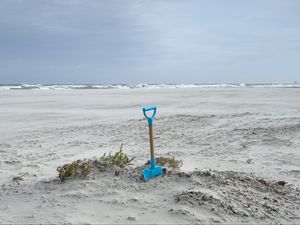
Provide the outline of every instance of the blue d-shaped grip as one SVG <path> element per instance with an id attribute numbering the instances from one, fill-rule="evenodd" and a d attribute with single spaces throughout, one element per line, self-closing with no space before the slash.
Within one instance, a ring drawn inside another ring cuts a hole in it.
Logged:
<path id="1" fill-rule="evenodd" d="M 152 125 L 153 123 L 154 118 L 156 114 L 156 106 L 151 106 L 143 108 L 143 111 L 144 115 L 147 119 L 149 125 Z M 151 117 L 148 117 L 146 113 L 148 111 L 150 111 L 153 110 L 153 113 Z"/>

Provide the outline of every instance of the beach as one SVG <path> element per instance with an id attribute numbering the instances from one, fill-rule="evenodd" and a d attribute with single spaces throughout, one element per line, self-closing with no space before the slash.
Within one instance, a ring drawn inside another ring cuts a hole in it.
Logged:
<path id="1" fill-rule="evenodd" d="M 0 90 L 0 156 L 0 223 L 21 223 L 108 223 L 112 224 L 117 223 L 200 223 L 300 223 L 300 88 L 284 87 L 214 87 L 172 88 L 161 87 L 155 88 L 74 89 L 44 90 Z M 131 167 L 121 172 L 120 176 L 114 176 L 114 171 L 97 172 L 94 178 L 68 180 L 62 183 L 57 178 L 57 167 L 79 159 L 90 159 L 101 156 L 105 153 L 118 151 L 122 143 L 125 154 L 135 158 Z M 155 105 L 159 108 L 154 122 L 155 144 L 155 152 L 157 156 L 174 156 L 184 162 L 180 172 L 142 182 L 138 178 L 139 169 L 149 158 L 149 146 L 147 122 L 143 116 L 142 107 Z M 17 176 L 23 176 L 21 181 L 12 180 Z M 279 181 L 284 181 L 284 185 L 275 185 Z"/>

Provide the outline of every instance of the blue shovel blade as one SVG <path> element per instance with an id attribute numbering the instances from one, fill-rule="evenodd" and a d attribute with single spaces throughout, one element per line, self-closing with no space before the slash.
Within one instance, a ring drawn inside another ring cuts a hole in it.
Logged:
<path id="1" fill-rule="evenodd" d="M 163 170 L 161 166 L 157 166 L 153 168 L 149 168 L 151 167 L 145 169 L 142 171 L 144 179 L 146 180 L 154 177 L 159 176 L 163 174 Z"/>

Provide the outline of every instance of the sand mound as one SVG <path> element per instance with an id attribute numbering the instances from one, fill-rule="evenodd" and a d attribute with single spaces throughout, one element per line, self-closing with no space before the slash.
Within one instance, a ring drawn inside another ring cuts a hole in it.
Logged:
<path id="1" fill-rule="evenodd" d="M 187 175 L 190 176 L 190 182 L 194 184 L 192 190 L 184 191 L 176 195 L 175 196 L 175 203 L 180 204 L 187 205 L 192 208 L 204 208 L 213 212 L 217 215 L 223 217 L 225 222 L 230 217 L 234 217 L 245 222 L 265 222 L 269 223 L 283 220 L 290 221 L 296 218 L 300 203 L 299 190 L 295 189 L 290 186 L 285 186 L 285 182 L 271 182 L 248 174 L 230 171 L 225 172 L 211 171 L 202 172 L 198 171 L 195 171 Z"/>
<path id="2" fill-rule="evenodd" d="M 218 222 L 225 223 L 295 223 L 300 222 L 299 214 L 300 200 L 300 190 L 282 181 L 267 181 L 251 174 L 229 171 L 222 172 L 218 171 L 195 171 L 187 173 L 183 172 L 168 172 L 163 177 L 159 177 L 146 181 L 141 180 L 141 167 L 124 169 L 114 168 L 104 172 L 96 171 L 94 179 L 75 178 L 62 183 L 58 179 L 26 184 L 26 178 L 19 182 L 12 181 L 10 184 L 1 186 L 1 199 L 7 202 L 17 201 L 20 206 L 32 207 L 31 217 L 26 217 L 28 222 L 39 220 L 45 222 L 56 220 L 63 222 L 70 222 L 79 221 L 83 223 L 91 223 L 112 221 L 116 223 L 121 222 L 132 222 L 143 223 L 151 218 L 152 223 L 214 223 Z M 18 206 L 14 210 L 19 211 Z"/>
<path id="3" fill-rule="evenodd" d="M 181 172 L 169 173 L 162 178 L 158 178 L 142 184 L 142 186 L 149 188 L 155 183 L 155 189 L 161 190 L 168 199 L 158 203 L 167 207 L 171 207 L 168 212 L 187 215 L 193 220 L 198 221 L 203 210 L 207 210 L 213 213 L 217 218 L 211 217 L 211 222 L 232 222 L 236 220 L 242 222 L 268 223 L 277 222 L 290 222 L 295 219 L 299 219 L 300 195 L 300 190 L 290 185 L 286 185 L 285 181 L 268 181 L 250 174 L 231 171 L 195 171 L 188 173 Z M 130 175 L 139 173 L 137 171 L 127 171 Z M 179 210 L 182 205 L 186 210 Z M 177 210 L 173 209 L 172 204 Z M 178 188 L 183 189 L 179 191 Z"/>

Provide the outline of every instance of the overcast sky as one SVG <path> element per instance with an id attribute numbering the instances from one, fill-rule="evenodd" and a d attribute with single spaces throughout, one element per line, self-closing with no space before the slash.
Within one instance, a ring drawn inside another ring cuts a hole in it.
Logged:
<path id="1" fill-rule="evenodd" d="M 0 0 L 0 83 L 144 83 L 291 83 L 297 80 L 300 82 L 300 0 L 132 0 Z"/>

